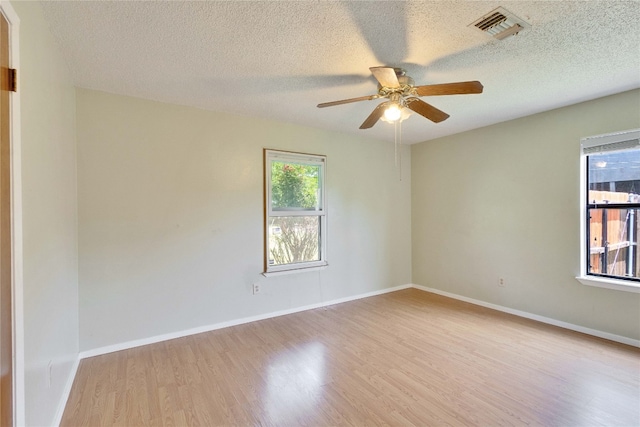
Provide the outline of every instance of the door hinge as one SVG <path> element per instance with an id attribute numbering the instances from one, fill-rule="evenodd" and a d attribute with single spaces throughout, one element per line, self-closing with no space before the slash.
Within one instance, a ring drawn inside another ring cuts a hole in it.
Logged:
<path id="1" fill-rule="evenodd" d="M 13 92 L 17 92 L 17 70 L 15 69 L 9 68 L 9 80 L 8 84 L 9 88 L 9 91 Z"/>

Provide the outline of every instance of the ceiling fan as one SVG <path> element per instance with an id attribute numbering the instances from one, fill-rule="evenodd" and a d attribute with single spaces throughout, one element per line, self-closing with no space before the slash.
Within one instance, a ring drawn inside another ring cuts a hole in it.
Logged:
<path id="1" fill-rule="evenodd" d="M 387 121 L 394 122 L 401 118 L 403 108 L 407 108 L 436 123 L 446 120 L 450 115 L 419 99 L 420 96 L 427 96 L 482 93 L 483 85 L 478 81 L 473 81 L 438 84 L 418 86 L 414 86 L 414 80 L 406 74 L 404 69 L 389 67 L 370 67 L 371 72 L 378 82 L 378 94 L 318 104 L 317 107 L 321 108 L 361 101 L 383 98 L 389 99 L 378 105 L 362 124 L 359 129 L 368 129 L 375 125 L 379 119 L 384 117 Z"/>

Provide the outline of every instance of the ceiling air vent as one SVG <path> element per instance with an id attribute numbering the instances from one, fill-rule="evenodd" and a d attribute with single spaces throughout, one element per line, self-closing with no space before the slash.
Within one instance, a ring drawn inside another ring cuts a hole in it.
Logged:
<path id="1" fill-rule="evenodd" d="M 530 27 L 524 21 L 500 6 L 468 26 L 473 26 L 497 39 L 501 40 L 509 36 L 517 34 L 525 28 Z"/>

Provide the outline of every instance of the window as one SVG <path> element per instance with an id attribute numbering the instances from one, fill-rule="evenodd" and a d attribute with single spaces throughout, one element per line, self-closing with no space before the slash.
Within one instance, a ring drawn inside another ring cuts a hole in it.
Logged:
<path id="1" fill-rule="evenodd" d="M 326 260 L 326 202 L 324 181 L 326 156 L 303 154 L 271 150 L 264 150 L 265 190 L 265 273 L 290 271 L 327 265 Z"/>
<path id="2" fill-rule="evenodd" d="M 582 279 L 589 278 L 596 280 L 596 283 L 586 283 L 591 285 L 606 284 L 618 289 L 640 291 L 640 253 L 638 246 L 640 225 L 640 129 L 612 134 L 585 138 L 581 142 L 582 157 L 581 161 L 582 181 L 581 201 L 582 205 Z"/>

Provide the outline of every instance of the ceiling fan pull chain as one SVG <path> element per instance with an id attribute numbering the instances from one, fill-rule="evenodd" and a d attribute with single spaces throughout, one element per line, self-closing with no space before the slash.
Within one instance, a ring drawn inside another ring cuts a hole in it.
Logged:
<path id="1" fill-rule="evenodd" d="M 402 135 L 401 130 L 402 122 L 400 119 L 396 124 L 396 125 L 398 129 L 398 154 L 399 172 L 399 176 L 401 182 L 402 180 L 402 146 L 401 148 L 402 140 Z"/>
<path id="2" fill-rule="evenodd" d="M 399 120 L 394 123 L 394 143 L 395 165 L 399 172 L 399 178 L 402 182 L 402 171 L 401 148 L 401 121 Z"/>
<path id="3" fill-rule="evenodd" d="M 394 149 L 395 163 L 396 169 L 398 166 L 398 148 L 397 133 L 397 129 L 398 123 L 396 122 L 398 121 L 394 122 Z"/>

